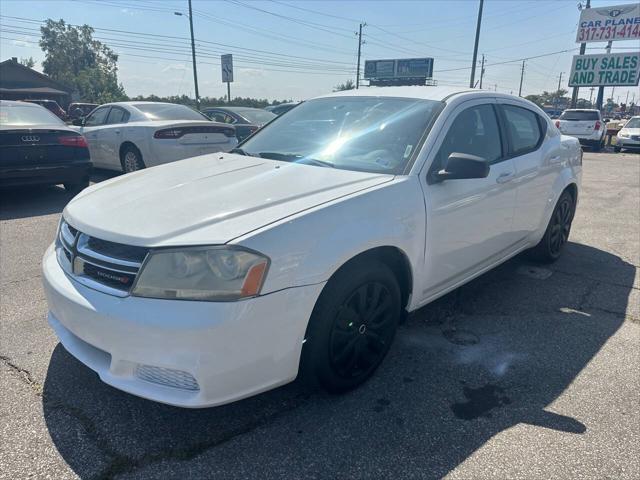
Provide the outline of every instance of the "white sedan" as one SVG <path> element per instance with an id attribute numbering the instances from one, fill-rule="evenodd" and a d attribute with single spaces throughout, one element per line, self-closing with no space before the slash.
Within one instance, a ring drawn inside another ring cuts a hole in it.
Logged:
<path id="1" fill-rule="evenodd" d="M 96 184 L 79 193 L 65 208 L 57 238 L 43 259 L 43 279 L 49 307 L 48 319 L 65 348 L 112 386 L 149 399 L 183 407 L 203 407 L 224 404 L 285 384 L 298 377 L 337 393 L 364 383 L 385 357 L 402 316 L 430 302 L 523 251 L 542 262 L 556 261 L 566 244 L 579 195 L 583 155 L 577 139 L 562 135 L 539 107 L 521 98 L 492 92 L 434 87 L 385 87 L 342 92 L 307 101 L 269 124 L 231 153 L 202 156 Z"/>
<path id="2" fill-rule="evenodd" d="M 83 120 L 77 123 L 78 131 L 84 135 L 88 143 L 92 162 L 95 167 L 128 172 L 137 170 L 204 154 L 232 150 L 237 144 L 234 126 L 212 122 L 205 116 L 184 105 L 156 102 L 116 102 L 102 105 L 94 110 Z"/>

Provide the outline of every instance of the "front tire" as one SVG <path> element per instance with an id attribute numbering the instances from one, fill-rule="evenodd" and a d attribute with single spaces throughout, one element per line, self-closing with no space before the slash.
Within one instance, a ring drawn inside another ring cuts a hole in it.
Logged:
<path id="1" fill-rule="evenodd" d="M 564 191 L 560 197 L 553 212 L 550 220 L 544 235 L 540 242 L 533 248 L 529 252 L 532 259 L 542 263 L 553 263 L 559 258 L 569 237 L 572 222 L 575 212 L 575 202 L 570 192 Z"/>
<path id="2" fill-rule="evenodd" d="M 124 148 L 122 152 L 121 157 L 122 168 L 124 173 L 129 173 L 146 168 L 140 152 L 134 145 L 129 145 Z"/>
<path id="3" fill-rule="evenodd" d="M 365 382 L 375 371 L 386 355 L 394 338 L 401 312 L 401 292 L 394 273 L 384 264 L 376 260 L 357 261 L 345 267 L 334 276 L 325 287 L 315 306 L 307 329 L 301 362 L 301 376 L 307 385 L 320 386 L 333 394 L 350 390 Z"/>
<path id="4" fill-rule="evenodd" d="M 617 146 L 614 147 L 614 152 L 616 153 L 620 153 L 622 149 L 621 147 Z"/>

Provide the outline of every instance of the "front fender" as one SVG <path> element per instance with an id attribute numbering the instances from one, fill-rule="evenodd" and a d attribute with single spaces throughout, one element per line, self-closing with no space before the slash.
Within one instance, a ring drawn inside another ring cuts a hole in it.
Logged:
<path id="1" fill-rule="evenodd" d="M 263 290 L 263 294 L 291 287 L 325 282 L 345 263 L 359 254 L 377 247 L 390 246 L 399 249 L 409 261 L 412 272 L 416 272 L 416 266 L 422 263 L 424 256 L 425 221 L 424 200 L 416 177 L 400 177 L 393 181 L 312 209 L 243 237 L 233 242 L 266 254 L 272 260 Z"/>

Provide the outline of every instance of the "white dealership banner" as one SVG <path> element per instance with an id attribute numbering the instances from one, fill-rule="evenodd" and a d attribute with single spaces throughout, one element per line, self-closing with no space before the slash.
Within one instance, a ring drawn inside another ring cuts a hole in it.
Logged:
<path id="1" fill-rule="evenodd" d="M 638 86 L 640 77 L 640 52 L 626 52 L 622 53 L 617 53 L 586 55 L 577 55 L 573 57 L 571 72 L 569 82 L 569 87 L 600 86 Z"/>
<path id="2" fill-rule="evenodd" d="M 595 8 L 585 8 L 581 12 L 576 39 L 577 43 L 604 42 L 616 40 L 640 40 L 640 3 Z"/>

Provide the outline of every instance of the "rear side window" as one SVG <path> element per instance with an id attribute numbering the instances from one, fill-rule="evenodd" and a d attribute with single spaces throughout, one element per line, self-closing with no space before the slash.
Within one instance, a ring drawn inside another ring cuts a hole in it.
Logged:
<path id="1" fill-rule="evenodd" d="M 502 156 L 501 140 L 497 121 L 493 105 L 486 104 L 471 107 L 461 112 L 455 119 L 448 131 L 435 160 L 437 166 L 443 167 L 451 153 L 460 153 L 469 154 L 481 157 L 492 163 L 498 161 Z"/>
<path id="2" fill-rule="evenodd" d="M 564 111 L 559 118 L 560 120 L 577 121 L 599 120 L 600 119 L 598 111 Z"/>
<path id="3" fill-rule="evenodd" d="M 542 134 L 537 114 L 527 109 L 508 105 L 504 105 L 503 108 L 506 126 L 509 136 L 511 142 L 510 147 L 510 153 L 513 155 L 520 155 L 534 150 L 538 147 L 542 137 Z"/>

